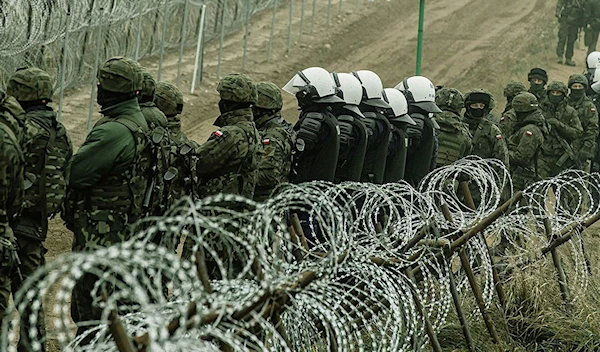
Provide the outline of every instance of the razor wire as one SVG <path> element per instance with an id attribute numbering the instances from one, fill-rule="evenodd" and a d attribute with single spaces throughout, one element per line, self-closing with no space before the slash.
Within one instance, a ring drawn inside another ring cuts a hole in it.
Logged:
<path id="1" fill-rule="evenodd" d="M 440 248 L 426 243 L 442 241 L 442 248 L 490 215 L 511 194 L 511 180 L 500 161 L 468 158 L 433 172 L 421 183 L 418 191 L 404 182 L 381 185 L 358 183 L 333 184 L 325 182 L 281 185 L 268 202 L 258 203 L 235 195 L 218 195 L 198 200 L 182 199 L 164 217 L 148 218 L 137 224 L 126 242 L 89 253 L 74 253 L 60 257 L 39 270 L 16 295 L 10 316 L 17 308 L 32 325 L 39 319 L 42 299 L 51 292 L 54 298 L 53 319 L 47 319 L 47 324 L 56 333 L 61 349 L 80 351 L 118 351 L 110 327 L 118 316 L 128 334 L 151 351 L 216 351 L 225 346 L 237 351 L 263 350 L 276 351 L 357 351 L 421 351 L 429 343 L 426 321 L 438 332 L 444 327 L 451 308 L 449 272 L 454 272 L 460 296 L 467 298 L 469 289 L 467 279 L 453 264 L 456 254 L 445 257 Z M 501 236 L 496 246 L 510 248 L 501 256 L 522 259 L 537 255 L 563 231 L 572 227 L 579 231 L 571 242 L 577 285 L 585 287 L 585 266 L 579 224 L 600 212 L 597 202 L 599 175 L 570 170 L 548 180 L 538 182 L 525 189 L 523 200 L 482 232 L 482 236 L 471 238 L 464 248 L 483 288 L 483 298 L 487 307 L 492 304 L 494 288 L 491 259 L 485 241 Z M 102 312 L 100 321 L 73 323 L 69 316 L 71 292 L 76 282 L 86 275 L 96 276 L 93 290 L 94 306 Z M 18 321 L 5 319 L 2 325 L 0 351 L 12 351 Z M 473 193 L 482 195 L 475 209 L 470 209 L 459 191 L 459 182 L 469 182 Z M 299 240 L 289 219 L 298 217 L 306 244 Z M 453 219 L 451 223 L 438 212 L 441 204 L 447 204 Z M 74 329 L 88 324 L 94 327 L 76 338 Z M 546 217 L 551 225 L 549 231 L 538 224 Z M 37 341 L 36 329 L 29 332 L 30 341 Z M 40 351 L 40 343 L 32 343 L 29 350 Z M 91 338 L 91 344 L 81 345 L 86 336 Z"/>

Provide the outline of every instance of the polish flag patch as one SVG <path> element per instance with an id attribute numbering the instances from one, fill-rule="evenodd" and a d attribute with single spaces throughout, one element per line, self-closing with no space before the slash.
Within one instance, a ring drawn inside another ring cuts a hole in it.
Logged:
<path id="1" fill-rule="evenodd" d="M 503 117 L 502 117 L 500 118 L 500 122 L 502 122 L 506 119 Z"/>
<path id="2" fill-rule="evenodd" d="M 269 145 L 270 143 L 270 139 L 264 139 L 263 141 L 263 145 Z"/>
<path id="3" fill-rule="evenodd" d="M 500 140 L 501 138 L 502 140 L 502 135 L 498 134 L 497 136 L 496 134 L 496 139 Z"/>
<path id="4" fill-rule="evenodd" d="M 219 130 L 218 130 L 214 132 L 214 135 L 217 137 L 221 137 L 223 134 L 223 132 Z"/>
<path id="5" fill-rule="evenodd" d="M 532 136 L 534 134 L 530 131 L 526 131 L 526 135 L 528 136 Z"/>
<path id="6" fill-rule="evenodd" d="M 598 110 L 595 108 L 591 108 L 592 113 L 593 112 L 596 112 Z"/>

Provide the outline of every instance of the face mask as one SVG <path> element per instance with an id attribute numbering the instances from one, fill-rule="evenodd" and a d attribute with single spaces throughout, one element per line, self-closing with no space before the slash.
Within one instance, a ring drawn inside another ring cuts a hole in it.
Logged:
<path id="1" fill-rule="evenodd" d="M 571 89 L 570 99 L 571 98 L 574 100 L 578 100 L 583 97 L 585 96 L 585 90 L 583 89 Z"/>
<path id="2" fill-rule="evenodd" d="M 544 89 L 544 85 L 543 83 L 541 84 L 530 83 L 530 90 L 533 91 L 542 91 Z"/>
<path id="3" fill-rule="evenodd" d="M 469 107 L 467 109 L 469 113 L 469 115 L 475 118 L 483 118 L 485 115 L 485 110 L 483 109 L 473 109 Z"/>
<path id="4" fill-rule="evenodd" d="M 555 95 L 549 94 L 548 97 L 548 99 L 552 104 L 557 105 L 561 103 L 564 99 L 564 95 Z"/>

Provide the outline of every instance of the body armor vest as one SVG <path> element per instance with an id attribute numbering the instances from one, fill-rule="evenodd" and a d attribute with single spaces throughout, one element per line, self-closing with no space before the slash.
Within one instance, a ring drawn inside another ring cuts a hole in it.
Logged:
<path id="1" fill-rule="evenodd" d="M 408 145 L 409 140 L 408 135 L 401 126 L 397 126 L 392 123 L 393 127 L 391 134 L 391 139 L 388 156 L 386 162 L 384 181 L 385 183 L 396 182 L 404 178 Z"/>
<path id="2" fill-rule="evenodd" d="M 340 150 L 337 167 L 335 175 L 335 183 L 347 181 L 352 181 L 359 182 L 361 177 L 367 146 L 367 129 L 364 123 L 357 117 L 346 115 L 341 115 L 336 117 L 340 128 Z"/>
<path id="3" fill-rule="evenodd" d="M 384 177 L 392 127 L 390 122 L 384 115 L 373 112 L 365 112 L 365 125 L 370 132 L 368 133 L 373 136 L 369 140 L 364 162 L 361 178 L 361 181 L 379 184 L 384 183 Z"/>
<path id="4" fill-rule="evenodd" d="M 419 112 L 411 112 L 410 115 L 417 125 L 409 125 L 407 128 L 407 133 L 410 140 L 407 155 L 405 174 L 404 179 L 414 187 L 417 187 L 422 178 L 430 172 L 435 149 L 436 139 L 434 131 L 435 128 L 434 123 L 431 119 Z"/>
<path id="5" fill-rule="evenodd" d="M 436 163 L 437 167 L 441 167 L 449 165 L 460 159 L 467 153 L 468 143 L 462 138 L 463 132 L 455 126 L 441 119 L 437 121 L 440 127 L 438 134 L 438 149 Z"/>

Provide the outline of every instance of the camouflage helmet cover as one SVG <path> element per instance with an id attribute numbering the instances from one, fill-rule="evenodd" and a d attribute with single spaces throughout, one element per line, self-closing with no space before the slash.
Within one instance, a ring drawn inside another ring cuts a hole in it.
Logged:
<path id="1" fill-rule="evenodd" d="M 152 75 L 143 67 L 141 65 L 140 67 L 142 71 L 143 78 L 143 82 L 141 92 L 140 92 L 142 96 L 153 98 L 153 97 L 155 93 L 156 86 L 156 82 Z"/>
<path id="2" fill-rule="evenodd" d="M 492 94 L 486 90 L 480 89 L 474 89 L 464 94 L 464 100 L 465 106 L 475 103 L 484 103 L 488 105 L 487 107 L 489 110 L 493 110 L 495 106 L 495 101 Z"/>
<path id="3" fill-rule="evenodd" d="M 522 92 L 517 94 L 513 100 L 512 105 L 515 112 L 530 112 L 536 110 L 538 107 L 538 101 L 535 95 L 531 93 L 527 92 Z"/>
<path id="4" fill-rule="evenodd" d="M 549 95 L 551 91 L 559 91 L 566 95 L 568 94 L 568 89 L 566 85 L 562 82 L 558 81 L 554 81 L 547 85 L 547 91 Z"/>
<path id="5" fill-rule="evenodd" d="M 435 103 L 441 108 L 449 108 L 454 111 L 459 112 L 464 106 L 464 98 L 462 94 L 459 90 L 452 88 L 443 88 L 436 91 Z"/>
<path id="6" fill-rule="evenodd" d="M 268 82 L 260 82 L 256 84 L 258 98 L 255 107 L 266 109 L 273 110 L 281 110 L 283 106 L 281 90 L 278 86 L 272 83 Z"/>
<path id="7" fill-rule="evenodd" d="M 180 90 L 174 85 L 169 83 L 163 82 L 158 82 L 156 88 L 154 98 L 154 102 L 159 109 L 167 116 L 174 116 L 182 112 L 183 103 L 183 96 Z"/>
<path id="8" fill-rule="evenodd" d="M 22 102 L 32 101 L 51 100 L 53 93 L 53 85 L 49 74 L 38 68 L 24 68 L 17 70 L 9 80 L 7 87 L 7 93 Z"/>
<path id="9" fill-rule="evenodd" d="M 109 59 L 99 68 L 97 76 L 100 87 L 105 90 L 116 93 L 131 93 L 142 90 L 143 86 L 143 74 L 139 65 L 134 61 L 130 59 L 121 57 L 115 57 Z"/>
<path id="10" fill-rule="evenodd" d="M 504 89 L 504 96 L 507 97 L 513 97 L 522 92 L 527 91 L 527 90 L 526 86 L 522 83 L 517 81 L 512 81 L 507 84 Z"/>
<path id="11" fill-rule="evenodd" d="M 570 88 L 573 84 L 578 83 L 579 83 L 583 85 L 587 88 L 588 86 L 588 81 L 586 77 L 582 74 L 574 74 L 570 76 L 568 82 L 568 87 Z"/>
<path id="12" fill-rule="evenodd" d="M 218 84 L 217 89 L 222 99 L 242 103 L 250 103 L 255 104 L 258 98 L 256 85 L 251 78 L 244 74 L 230 74 L 223 78 Z"/>

